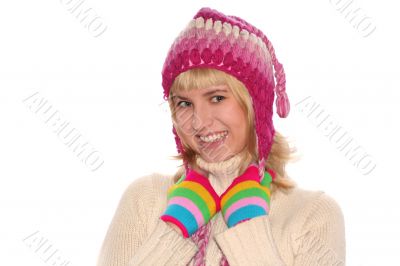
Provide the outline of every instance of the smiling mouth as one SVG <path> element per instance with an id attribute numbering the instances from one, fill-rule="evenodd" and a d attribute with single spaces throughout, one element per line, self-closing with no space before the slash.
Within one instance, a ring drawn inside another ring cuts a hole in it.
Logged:
<path id="1" fill-rule="evenodd" d="M 212 141 L 208 142 L 204 141 L 199 137 L 198 138 L 199 143 L 202 148 L 215 148 L 219 146 L 220 145 L 225 142 L 225 141 L 229 135 L 228 131 L 224 136 L 219 139 Z"/>
<path id="2" fill-rule="evenodd" d="M 209 137 L 213 135 L 221 134 L 225 134 L 229 132 L 227 130 L 223 130 L 221 131 L 220 131 L 209 133 L 206 135 L 201 135 L 199 134 L 195 136 L 199 138 L 202 137 Z"/>

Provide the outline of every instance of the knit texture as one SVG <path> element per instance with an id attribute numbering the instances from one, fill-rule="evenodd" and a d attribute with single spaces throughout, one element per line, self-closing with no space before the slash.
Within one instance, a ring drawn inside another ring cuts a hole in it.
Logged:
<path id="1" fill-rule="evenodd" d="M 207 224 L 200 228 L 192 237 L 193 242 L 197 244 L 198 250 L 196 254 L 193 259 L 193 265 L 196 266 L 201 266 L 206 265 L 206 260 L 205 262 L 206 254 L 206 248 L 207 248 L 210 237 L 211 224 L 207 222 Z"/>
<path id="2" fill-rule="evenodd" d="M 236 178 L 228 188 L 221 196 L 221 210 L 225 221 L 226 221 L 229 228 L 234 226 L 237 224 L 255 217 L 269 214 L 270 196 L 270 185 L 272 178 L 269 172 L 265 172 L 264 178 L 260 181 L 257 165 L 251 164 L 242 175 Z"/>
<path id="3" fill-rule="evenodd" d="M 247 265 L 302 265 L 345 265 L 345 231 L 343 214 L 338 204 L 332 197 L 321 191 L 311 191 L 296 187 L 285 192 L 278 190 L 271 194 L 269 215 L 260 216 L 238 224 L 229 229 L 219 211 L 209 222 L 209 238 L 204 252 L 205 265 L 220 265 L 224 254 L 230 266 Z M 167 202 L 167 191 L 174 183 L 172 176 L 156 173 L 138 178 L 127 187 L 119 201 L 118 206 L 110 223 L 98 256 L 97 266 L 176 265 L 193 265 L 195 257 L 199 250 L 197 242 L 193 239 L 199 230 L 190 238 L 184 238 L 181 233 L 176 231 L 158 217 L 166 210 Z M 218 195 L 221 195 L 239 174 L 235 170 L 240 160 L 234 156 L 227 164 L 216 164 L 210 165 L 209 181 Z M 208 167 L 207 162 L 204 162 L 203 167 Z"/>
<path id="4" fill-rule="evenodd" d="M 228 184 L 225 180 L 230 180 L 222 177 L 225 175 L 229 175 L 236 171 L 242 161 L 246 166 L 250 160 L 245 150 L 244 150 L 231 158 L 227 160 L 220 162 L 211 163 L 204 161 L 201 157 L 197 156 L 196 162 L 199 167 L 208 172 L 211 172 L 211 175 L 216 175 L 221 177 L 215 180 L 218 180 L 222 186 L 215 186 L 225 188 Z M 206 265 L 203 257 L 205 253 L 207 246 L 209 238 L 209 223 L 207 226 L 200 229 L 196 234 L 198 234 L 194 240 L 198 244 L 199 250 L 194 259 L 194 265 Z M 266 173 L 261 183 L 269 188 L 270 181 L 275 178 L 275 174 L 270 168 Z M 228 266 L 229 264 L 225 256 L 223 254 L 219 264 L 222 266 Z M 245 221 L 249 220 L 250 218 L 245 217 L 236 223 L 238 224 Z M 256 167 L 254 168 L 255 164 L 253 163 L 252 173 L 253 175 L 257 173 Z M 221 196 L 226 193 L 230 186 L 232 188 L 232 183 L 227 189 Z M 245 171 L 245 174 L 249 174 L 249 171 Z M 228 221 L 224 218 L 226 223 Z"/>
<path id="5" fill-rule="evenodd" d="M 230 158 L 220 162 L 208 162 L 202 159 L 202 157 L 197 155 L 196 158 L 196 164 L 203 170 L 207 172 L 212 176 L 216 176 L 220 178 L 210 178 L 210 180 L 218 181 L 219 184 L 213 186 L 217 188 L 218 195 L 220 195 L 222 190 L 220 190 L 228 186 L 229 178 L 226 178 L 226 176 L 231 176 L 232 174 L 236 174 L 241 163 L 248 164 L 250 159 L 246 150 L 243 150 L 234 156 Z M 210 222 L 207 226 L 203 227 L 196 233 L 194 237 L 194 241 L 198 244 L 199 249 L 193 261 L 193 265 L 197 266 L 201 265 L 201 266 L 205 265 L 205 259 L 206 249 L 209 241 L 211 237 L 210 234 Z M 223 253 L 220 262 L 219 266 L 229 266 L 229 264 L 224 254 Z"/>
<path id="6" fill-rule="evenodd" d="M 207 178 L 193 170 L 190 170 L 187 175 L 183 175 L 176 184 L 172 185 L 168 190 L 168 206 L 164 214 L 160 218 L 164 221 L 171 222 L 179 227 L 184 237 L 189 237 L 210 220 L 220 209 L 220 199 L 213 189 Z"/>

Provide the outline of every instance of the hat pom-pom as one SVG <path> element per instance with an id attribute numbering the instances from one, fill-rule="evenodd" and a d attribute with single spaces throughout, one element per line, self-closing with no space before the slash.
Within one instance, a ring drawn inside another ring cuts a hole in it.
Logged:
<path id="1" fill-rule="evenodd" d="M 288 116 L 290 109 L 290 103 L 287 95 L 285 91 L 280 91 L 277 96 L 276 102 L 277 112 L 280 118 L 285 118 Z"/>

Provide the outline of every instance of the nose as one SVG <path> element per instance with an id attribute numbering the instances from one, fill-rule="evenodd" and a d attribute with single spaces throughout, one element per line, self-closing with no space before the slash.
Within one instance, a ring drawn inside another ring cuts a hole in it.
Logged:
<path id="1" fill-rule="evenodd" d="M 210 128 L 213 122 L 213 119 L 212 114 L 208 108 L 194 108 L 192 120 L 192 128 L 196 131 L 198 132 L 203 130 L 205 127 L 205 129 Z"/>

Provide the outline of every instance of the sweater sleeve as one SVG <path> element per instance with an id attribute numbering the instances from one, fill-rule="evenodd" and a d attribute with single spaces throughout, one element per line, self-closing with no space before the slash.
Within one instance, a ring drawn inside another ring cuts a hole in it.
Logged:
<path id="1" fill-rule="evenodd" d="M 269 216 L 265 215 L 263 216 L 259 216 L 238 224 L 215 236 L 215 239 L 227 259 L 230 266 L 247 265 L 270 265 L 276 266 L 285 265 L 281 258 L 273 240 Z"/>
<path id="2" fill-rule="evenodd" d="M 307 208 L 304 221 L 297 231 L 292 234 L 293 257 L 292 261 L 294 266 L 317 265 L 345 265 L 345 246 L 344 219 L 340 208 L 334 200 L 323 192 L 312 204 L 311 208 Z M 260 216 L 239 224 L 215 236 L 215 238 L 222 251 L 225 255 L 228 261 L 231 266 L 244 265 L 287 265 L 280 255 L 273 238 L 269 216 Z"/>
<path id="3" fill-rule="evenodd" d="M 327 265 L 344 266 L 345 264 L 346 251 L 345 236 L 345 226 L 344 217 L 341 209 L 337 202 L 331 197 L 323 192 L 316 201 L 311 206 L 309 214 L 302 227 L 299 233 L 293 235 L 293 245 L 295 252 L 294 265 L 298 266 L 303 265 Z"/>
<path id="4" fill-rule="evenodd" d="M 158 219 L 151 216 L 154 199 L 157 195 L 154 191 L 151 176 L 139 178 L 130 184 L 123 194 L 107 232 L 100 251 L 97 261 L 97 266 L 125 266 L 148 265 L 186 265 L 192 258 L 198 250 L 196 244 L 188 239 L 183 238 L 179 233 L 159 218 L 154 229 L 150 232 L 148 226 L 148 219 Z"/>

